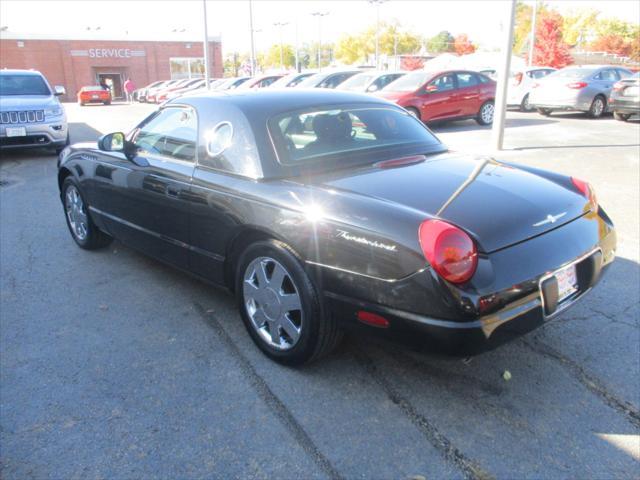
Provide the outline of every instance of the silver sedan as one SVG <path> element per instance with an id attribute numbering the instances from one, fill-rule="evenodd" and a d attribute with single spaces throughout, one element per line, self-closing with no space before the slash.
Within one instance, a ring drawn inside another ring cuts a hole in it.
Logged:
<path id="1" fill-rule="evenodd" d="M 622 78 L 629 76 L 632 72 L 624 68 L 615 66 L 570 66 L 553 73 L 533 85 L 529 99 L 529 104 L 538 110 L 540 114 L 547 116 L 556 110 L 569 111 L 581 111 L 587 113 L 594 118 L 600 117 L 604 113 L 609 110 L 609 100 L 613 85 Z"/>

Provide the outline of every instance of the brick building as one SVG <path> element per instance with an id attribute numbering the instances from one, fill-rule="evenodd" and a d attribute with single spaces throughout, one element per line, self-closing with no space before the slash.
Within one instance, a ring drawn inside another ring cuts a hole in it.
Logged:
<path id="1" fill-rule="evenodd" d="M 204 77 L 203 42 L 192 38 L 174 38 L 170 40 L 134 39 L 126 35 L 117 40 L 89 35 L 85 38 L 66 38 L 50 35 L 27 35 L 4 31 L 0 35 L 0 68 L 33 69 L 43 73 L 51 85 L 63 85 L 67 90 L 66 101 L 74 101 L 81 86 L 94 85 L 103 81 L 109 85 L 115 98 L 123 97 L 123 82 L 130 77 L 138 88 L 158 80 L 199 77 Z M 223 76 L 221 44 L 219 37 L 209 37 L 210 76 L 214 78 Z"/>

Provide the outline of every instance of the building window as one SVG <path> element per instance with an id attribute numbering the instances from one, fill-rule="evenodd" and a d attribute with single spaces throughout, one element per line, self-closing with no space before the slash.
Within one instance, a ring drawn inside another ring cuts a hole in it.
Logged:
<path id="1" fill-rule="evenodd" d="M 170 58 L 170 65 L 171 79 L 204 78 L 204 58 Z"/>

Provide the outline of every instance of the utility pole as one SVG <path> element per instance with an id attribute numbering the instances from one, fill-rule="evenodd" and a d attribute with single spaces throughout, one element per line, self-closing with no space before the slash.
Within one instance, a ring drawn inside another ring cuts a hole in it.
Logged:
<path id="1" fill-rule="evenodd" d="M 295 35 L 295 69 L 298 73 L 301 71 L 299 57 L 299 46 L 298 25 L 298 16 L 296 11 L 296 23 L 295 28 L 296 26 Z"/>
<path id="2" fill-rule="evenodd" d="M 288 22 L 277 22 L 273 23 L 274 26 L 279 27 L 280 49 L 280 66 L 284 71 L 284 63 L 283 50 L 282 31 L 282 27 L 283 27 L 289 24 Z"/>
<path id="3" fill-rule="evenodd" d="M 538 4 L 537 0 L 534 0 L 534 4 L 533 11 L 531 27 L 530 39 L 529 52 L 528 64 L 530 67 L 533 66 L 533 57 L 535 45 L 536 18 L 537 14 L 537 4 Z"/>
<path id="4" fill-rule="evenodd" d="M 322 49 L 321 42 L 321 25 L 322 17 L 328 15 L 328 12 L 323 12 L 317 11 L 319 12 L 314 12 L 310 15 L 318 17 L 318 42 L 317 57 L 318 71 L 321 71 L 321 47 Z"/>
<path id="5" fill-rule="evenodd" d="M 205 75 L 205 79 L 206 89 L 209 90 L 210 88 L 210 81 L 209 58 L 209 41 L 208 37 L 207 16 L 206 1 L 208 0 L 203 0 L 203 11 L 204 33 L 204 43 L 203 47 L 204 59 Z"/>
<path id="6" fill-rule="evenodd" d="M 255 75 L 256 64 L 255 55 L 254 32 L 253 23 L 252 4 L 252 0 L 249 0 L 249 13 L 250 35 L 250 51 L 251 55 L 250 62 L 251 77 Z"/>
<path id="7" fill-rule="evenodd" d="M 375 59 L 376 69 L 380 68 L 379 67 L 379 30 L 380 24 L 379 15 L 380 5 L 387 0 L 368 0 L 368 2 L 376 7 L 376 22 L 375 45 Z"/>
<path id="8" fill-rule="evenodd" d="M 491 142 L 494 150 L 502 150 L 504 137 L 504 127 L 506 112 L 506 101 L 512 51 L 514 23 L 515 23 L 515 12 L 516 0 L 511 0 L 507 3 L 503 3 L 507 8 L 508 18 L 506 24 L 506 28 L 503 33 L 504 37 L 503 40 L 501 65 L 499 65 L 494 113 L 493 117 L 492 136 Z"/>

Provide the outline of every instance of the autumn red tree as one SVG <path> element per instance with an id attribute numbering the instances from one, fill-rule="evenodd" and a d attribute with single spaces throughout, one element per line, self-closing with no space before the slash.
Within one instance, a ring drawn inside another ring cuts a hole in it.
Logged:
<path id="1" fill-rule="evenodd" d="M 633 46 L 633 41 L 628 40 L 619 35 L 613 34 L 607 34 L 598 38 L 589 46 L 592 51 L 612 53 L 624 56 L 630 56 Z"/>
<path id="2" fill-rule="evenodd" d="M 466 34 L 461 34 L 456 36 L 454 40 L 454 49 L 456 54 L 461 55 L 470 54 L 476 52 L 476 46 L 470 42 Z"/>
<path id="3" fill-rule="evenodd" d="M 535 44 L 533 59 L 534 65 L 551 66 L 557 68 L 561 68 L 574 62 L 573 61 L 568 46 L 563 40 L 562 35 L 562 29 L 563 21 L 562 16 L 555 12 L 545 12 L 541 19 L 537 22 Z"/>
<path id="4" fill-rule="evenodd" d="M 424 66 L 424 62 L 422 58 L 418 57 L 410 56 L 405 57 L 401 57 L 401 70 L 405 70 L 409 71 L 422 69 Z"/>

